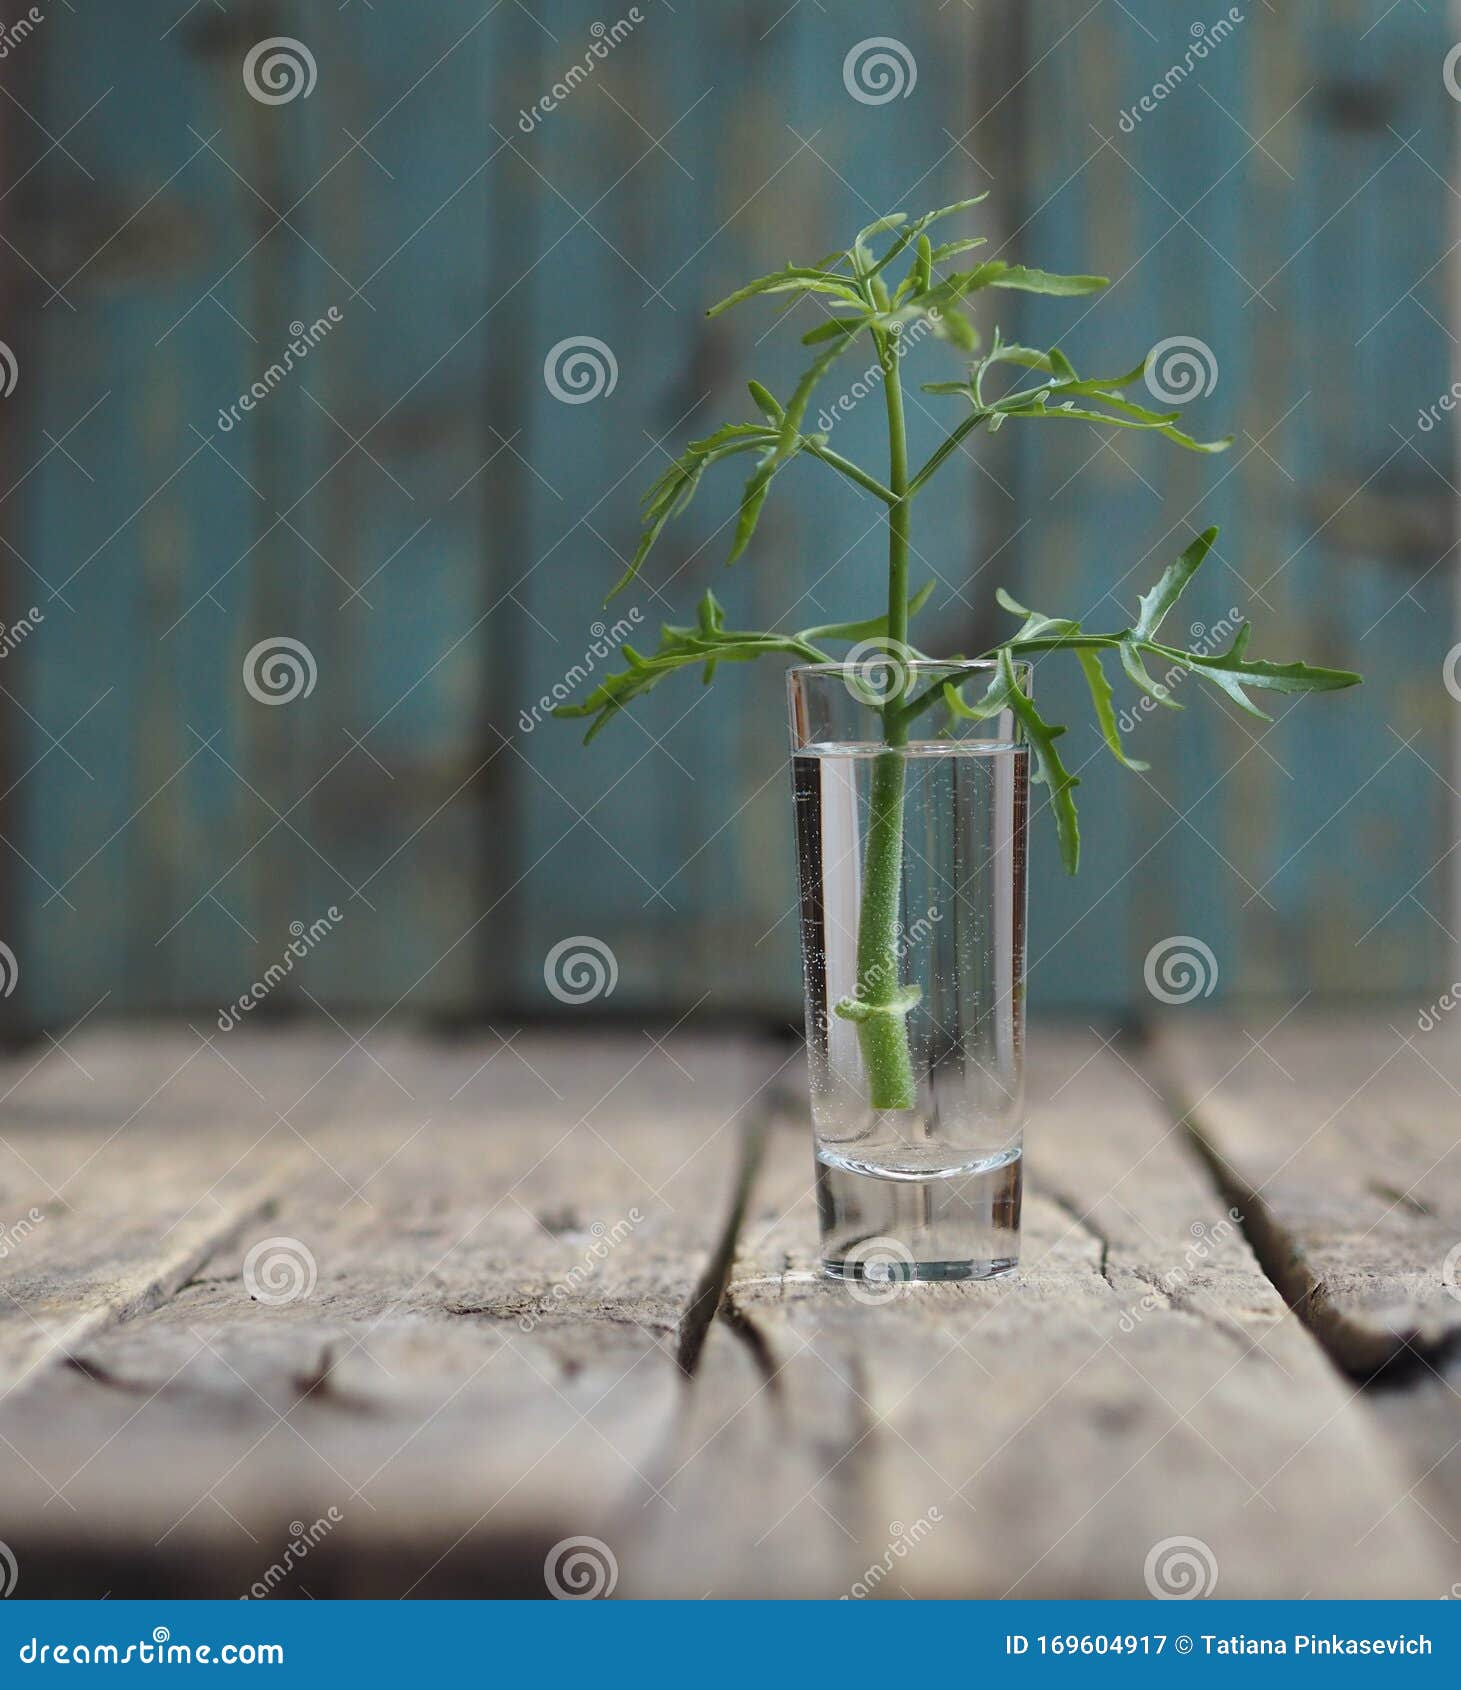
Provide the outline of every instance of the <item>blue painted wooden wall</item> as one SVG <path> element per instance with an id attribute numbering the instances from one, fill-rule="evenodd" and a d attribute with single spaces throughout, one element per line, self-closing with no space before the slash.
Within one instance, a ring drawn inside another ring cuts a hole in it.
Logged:
<path id="1" fill-rule="evenodd" d="M 332 905 L 342 918 L 268 1003 L 348 1018 L 552 1011 L 542 961 L 557 940 L 586 933 L 611 948 L 620 978 L 608 1010 L 790 1012 L 798 997 L 781 678 L 770 665 L 662 691 L 584 752 L 566 725 L 523 723 L 536 698 L 584 657 L 635 529 L 635 496 L 682 440 L 743 409 L 743 373 L 787 387 L 813 310 L 748 310 L 706 325 L 703 304 L 787 256 L 814 258 L 872 215 L 995 189 L 985 214 L 992 250 L 1117 278 L 1098 302 L 1000 302 L 1005 333 L 1062 343 L 1080 365 L 1127 368 L 1161 333 L 1202 338 L 1219 375 L 1194 420 L 1239 442 L 1219 461 L 1071 426 L 1010 427 L 945 478 L 921 508 L 917 547 L 938 584 L 925 641 L 965 650 L 997 627 L 996 583 L 1053 610 L 1118 620 L 1194 524 L 1222 520 L 1221 554 L 1183 612 L 1209 626 L 1234 605 L 1257 623 L 1263 650 L 1364 668 L 1364 693 L 1302 702 L 1262 737 L 1205 698 L 1137 728 L 1145 780 L 1101 762 L 1070 677 L 1043 666 L 1041 697 L 1071 704 L 1087 843 L 1081 880 L 1064 883 L 1044 831 L 1036 846 L 1031 992 L 1045 1006 L 1140 1006 L 1144 954 L 1165 935 L 1194 934 L 1214 949 L 1222 993 L 1400 992 L 1448 972 L 1451 704 L 1439 674 L 1454 631 L 1450 429 L 1415 426 L 1449 382 L 1448 174 L 1457 108 L 1441 81 L 1448 33 L 1440 11 L 1357 3 L 1255 8 L 1129 131 L 1119 118 L 1189 53 L 1191 21 L 1161 4 L 669 6 L 657 0 L 556 111 L 521 121 L 620 13 L 593 3 L 265 5 L 77 0 L 5 61 L 5 326 L 21 379 L 5 400 L 4 622 L 36 603 L 46 618 L 0 665 L 8 707 L 3 934 L 19 961 L 15 1025 L 164 1009 L 213 1016 Z M 877 509 L 804 464 L 780 479 L 753 551 L 731 574 L 721 568 L 736 479 L 709 485 L 615 612 L 678 621 L 711 583 L 737 626 L 794 626 L 848 612 L 879 592 Z M 909 97 L 870 107 L 848 96 L 843 57 L 867 36 L 894 35 L 918 65 Z M 270 707 L 242 686 L 245 653 L 280 634 L 307 645 L 318 676 L 310 696 Z M 287 33 L 308 45 L 316 86 L 285 104 L 250 98 L 241 66 L 259 39 Z M 549 348 L 582 335 L 612 349 L 617 382 L 592 403 L 563 404 L 543 379 Z M 219 414 L 331 306 L 340 322 L 254 410 L 222 429 Z M 877 452 L 876 402 L 837 425 L 845 451 Z M 912 424 L 930 442 L 957 413 L 920 395 Z M 915 375 L 947 374 L 940 348 L 918 349 Z"/>

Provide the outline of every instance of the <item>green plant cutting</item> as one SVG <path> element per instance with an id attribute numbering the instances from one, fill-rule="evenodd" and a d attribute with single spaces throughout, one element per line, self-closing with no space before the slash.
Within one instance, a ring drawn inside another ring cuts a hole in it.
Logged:
<path id="1" fill-rule="evenodd" d="M 974 683 L 917 686 L 916 662 L 929 660 L 909 639 L 910 621 L 924 605 L 934 584 L 910 593 L 911 532 L 916 498 L 976 432 L 994 433 L 1013 420 L 1063 421 L 1154 433 L 1190 452 L 1221 453 L 1232 439 L 1200 442 L 1177 427 L 1179 411 L 1154 411 L 1127 396 L 1146 374 L 1147 360 L 1115 377 L 1081 377 L 1058 346 L 1043 351 L 1002 340 L 996 328 L 986 351 L 968 313 L 975 296 L 992 289 L 1068 297 L 1092 294 L 1109 285 L 1101 276 L 1055 274 L 993 259 L 960 269 L 955 261 L 984 244 L 979 236 L 934 244 L 929 229 L 981 202 L 983 195 L 913 217 L 894 213 L 862 228 L 844 251 L 758 277 L 710 308 L 711 317 L 761 295 L 816 296 L 833 314 L 801 337 L 816 352 L 783 403 L 755 379 L 747 385 L 759 419 L 728 423 L 688 445 L 643 496 L 642 532 L 634 556 L 609 597 L 630 584 L 670 519 L 684 510 L 709 466 L 742 455 L 754 463 L 742 493 L 728 563 L 746 551 L 775 478 L 795 459 L 809 456 L 885 504 L 888 553 L 886 608 L 864 619 L 785 632 L 728 630 L 723 608 L 707 589 L 693 626 L 666 626 L 652 655 L 621 647 L 626 666 L 555 715 L 591 718 L 586 743 L 632 701 L 681 669 L 698 666 L 708 684 L 720 665 L 779 653 L 817 664 L 835 661 L 830 648 L 876 641 L 901 680 L 879 688 L 883 751 L 875 761 L 870 791 L 857 946 L 857 992 L 835 1008 L 855 1024 L 873 1108 L 911 1110 L 918 1101 L 905 1021 L 918 990 L 901 982 L 898 958 L 906 747 L 915 721 L 940 706 L 950 722 L 1011 711 L 1029 742 L 1068 873 L 1078 869 L 1077 777 L 1063 764 L 1057 742 L 1067 729 L 1044 719 L 1021 683 L 1017 662 L 1047 652 L 1070 652 L 1083 671 L 1104 745 L 1129 770 L 1148 767 L 1126 754 L 1105 661 L 1112 658 L 1131 684 L 1167 708 L 1181 708 L 1147 668 L 1192 672 L 1264 722 L 1271 719 L 1248 697 L 1251 690 L 1291 693 L 1343 689 L 1361 680 L 1352 672 L 1249 657 L 1250 625 L 1244 621 L 1226 652 L 1195 652 L 1161 640 L 1162 625 L 1213 546 L 1218 530 L 1200 532 L 1140 601 L 1130 626 L 1092 634 L 1076 620 L 1028 610 L 1000 589 L 996 601 L 1021 621 L 1008 638 L 976 656 L 988 665 L 983 690 L 966 697 Z M 887 475 L 875 474 L 832 448 L 827 434 L 803 427 L 812 395 L 832 367 L 866 336 L 871 340 L 887 410 Z M 967 361 L 963 378 L 924 384 L 922 391 L 961 400 L 964 413 L 919 467 L 912 467 L 899 365 L 913 325 L 921 322 Z"/>

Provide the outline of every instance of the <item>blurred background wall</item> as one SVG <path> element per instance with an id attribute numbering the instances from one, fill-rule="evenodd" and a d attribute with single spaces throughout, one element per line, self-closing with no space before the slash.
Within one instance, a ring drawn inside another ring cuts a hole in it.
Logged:
<path id="1" fill-rule="evenodd" d="M 543 959 L 563 937 L 593 935 L 617 960 L 605 1013 L 795 1015 L 799 997 L 781 678 L 771 663 L 666 687 L 594 743 L 531 710 L 619 615 L 638 616 L 641 646 L 713 584 L 736 627 L 792 627 L 857 613 L 882 590 L 877 510 L 811 464 L 779 481 L 750 555 L 722 568 L 736 476 L 711 482 L 611 614 L 599 602 L 635 544 L 637 494 L 687 438 L 746 412 L 745 373 L 787 391 L 815 305 L 703 319 L 703 305 L 788 256 L 810 262 L 877 215 L 992 191 L 976 218 L 993 254 L 1115 279 L 1095 301 L 982 296 L 980 322 L 1109 374 L 1172 334 L 1203 341 L 1216 385 L 1188 415 L 1197 433 L 1238 437 L 1219 460 L 1078 426 L 1012 425 L 959 460 L 919 511 L 919 570 L 938 584 L 919 638 L 935 652 L 976 649 L 1002 624 L 995 585 L 1045 609 L 1117 624 L 1194 527 L 1222 522 L 1218 554 L 1181 608 L 1195 638 L 1234 610 L 1255 620 L 1259 652 L 1363 669 L 1364 691 L 1300 701 L 1270 730 L 1202 697 L 1133 729 L 1146 778 L 1094 761 L 1083 780 L 1084 870 L 1064 880 L 1048 826 L 1036 825 L 1030 986 L 1037 1007 L 1117 1013 L 1144 1002 L 1143 956 L 1164 935 L 1201 937 L 1227 996 L 1398 994 L 1452 978 L 1453 702 L 1441 675 L 1454 638 L 1455 496 L 1450 415 L 1430 409 L 1451 384 L 1454 99 L 1442 71 L 1453 37 L 1443 8 L 1328 0 L 1181 15 L 1164 0 L 702 5 L 373 0 L 368 4 L 59 0 L 3 39 L 0 338 L 13 353 L 0 504 L 4 756 L 0 932 L 13 955 L 12 1031 L 142 1011 L 215 1015 L 286 950 L 294 923 L 330 923 L 263 1011 L 462 1018 L 552 1013 Z M 586 404 L 555 398 L 543 371 L 558 342 L 590 335 L 612 352 L 614 385 Z M 314 684 L 287 706 L 259 700 L 243 682 L 251 650 L 284 638 Z M 878 104 L 853 96 L 846 57 L 873 35 L 902 46 L 907 87 Z M 1073 767 L 1099 751 L 1073 675 L 1047 662 L 1037 680 L 1047 715 L 1068 711 Z M 295 84 L 247 83 L 250 51 L 273 35 L 303 43 Z M 873 456 L 883 420 L 875 398 L 836 425 L 842 450 Z M 915 396 L 910 423 L 925 450 L 958 416 L 954 400 Z M 237 407 L 304 325 L 315 340 L 248 411 Z M 957 374 L 944 346 L 909 355 L 917 379 Z M 549 112 L 542 95 L 590 58 L 594 68 Z"/>

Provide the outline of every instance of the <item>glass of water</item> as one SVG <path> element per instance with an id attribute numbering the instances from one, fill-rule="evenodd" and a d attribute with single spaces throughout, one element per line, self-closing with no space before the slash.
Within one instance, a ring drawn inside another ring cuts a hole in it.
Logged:
<path id="1" fill-rule="evenodd" d="M 999 703 L 995 664 L 913 661 L 892 650 L 867 662 L 798 667 L 789 676 L 793 784 L 806 996 L 806 1024 L 823 1268 L 830 1277 L 858 1281 L 975 1279 L 1011 1273 L 1018 1260 L 1022 1164 L 1025 924 L 1029 753 L 1014 712 Z M 1014 670 L 1028 693 L 1029 665 Z"/>

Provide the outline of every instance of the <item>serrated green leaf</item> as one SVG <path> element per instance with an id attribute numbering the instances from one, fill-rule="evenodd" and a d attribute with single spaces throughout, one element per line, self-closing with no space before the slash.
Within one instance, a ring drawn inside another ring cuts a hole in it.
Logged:
<path id="1" fill-rule="evenodd" d="M 1145 668 L 1140 653 L 1128 633 L 1117 643 L 1119 659 L 1126 674 L 1137 687 L 1161 706 L 1179 711 L 1185 707 L 1170 696 L 1170 689 L 1163 684 L 1154 681 Z"/>
<path id="2" fill-rule="evenodd" d="M 820 625 L 798 631 L 797 638 L 814 643 L 826 640 L 856 642 L 888 635 L 889 616 L 886 611 L 880 615 L 858 621 Z M 930 581 L 908 599 L 906 613 L 909 620 L 924 606 L 934 589 L 935 583 Z"/>
<path id="3" fill-rule="evenodd" d="M 843 337 L 821 352 L 800 378 L 782 413 L 780 432 L 774 447 L 745 483 L 732 544 L 726 563 L 732 564 L 743 554 L 753 535 L 772 480 L 776 473 L 807 444 L 799 432 L 813 390 L 829 366 L 848 349 L 849 338 Z"/>
<path id="4" fill-rule="evenodd" d="M 754 296 L 792 291 L 821 293 L 839 297 L 855 305 L 861 305 L 862 299 L 847 278 L 826 270 L 788 266 L 782 270 L 757 278 L 716 303 L 706 311 L 706 317 L 714 317 Z"/>
<path id="5" fill-rule="evenodd" d="M 932 250 L 931 256 L 933 264 L 937 265 L 970 250 L 975 250 L 987 244 L 988 238 L 983 236 L 940 244 Z"/>
<path id="6" fill-rule="evenodd" d="M 1001 670 L 996 666 L 995 673 L 981 698 L 971 704 L 963 698 L 959 687 L 948 681 L 942 682 L 942 695 L 952 718 L 979 721 L 985 720 L 1007 708 L 1007 685 Z"/>
<path id="7" fill-rule="evenodd" d="M 803 636 L 756 632 L 729 631 L 724 628 L 724 609 L 709 590 L 700 600 L 695 627 L 662 626 L 659 646 L 652 656 L 644 656 L 627 643 L 619 648 L 627 669 L 607 676 L 578 703 L 559 705 L 551 713 L 559 718 L 592 718 L 584 742 L 589 743 L 615 715 L 670 675 L 688 667 L 705 665 L 707 681 L 719 662 L 747 662 L 768 654 L 788 654 L 813 662 L 827 661 L 827 655 Z"/>
<path id="8" fill-rule="evenodd" d="M 784 415 L 783 407 L 763 384 L 753 379 L 748 382 L 748 390 L 753 401 L 770 423 L 778 427 Z"/>
<path id="9" fill-rule="evenodd" d="M 1076 654 L 1087 682 L 1098 724 L 1107 747 L 1118 761 L 1135 772 L 1145 772 L 1150 768 L 1148 763 L 1129 758 L 1124 749 L 1113 704 L 1114 691 L 1105 674 L 1099 652 L 1080 649 Z"/>
<path id="10" fill-rule="evenodd" d="M 1138 617 L 1131 631 L 1134 639 L 1139 643 L 1153 640 L 1165 617 L 1173 607 L 1209 553 L 1217 537 L 1217 527 L 1210 527 L 1197 537 L 1163 573 L 1157 584 L 1139 600 Z"/>
<path id="11" fill-rule="evenodd" d="M 854 318 L 834 318 L 803 334 L 801 340 L 803 345 L 813 345 L 844 336 L 851 336 L 869 325 L 872 319 L 868 313 Z"/>
<path id="12" fill-rule="evenodd" d="M 968 271 L 953 273 L 931 291 L 931 298 L 947 297 L 951 302 L 988 286 L 1056 296 L 1071 297 L 1099 291 L 1109 285 L 1108 277 L 1058 274 L 1020 265 L 1012 265 L 1000 260 L 990 260 Z"/>
<path id="13" fill-rule="evenodd" d="M 1080 833 L 1073 791 L 1081 782 L 1064 767 L 1054 742 L 1067 731 L 1065 727 L 1048 723 L 1040 716 L 1033 703 L 1020 687 L 1008 649 L 1002 647 L 999 655 L 1000 671 L 1006 685 L 1008 702 L 1028 736 L 1039 770 L 1039 778 L 1046 784 L 1056 824 L 1062 862 L 1069 874 L 1076 873 L 1079 865 Z"/>
<path id="14" fill-rule="evenodd" d="M 1081 631 L 1080 623 L 1069 619 L 1049 617 L 1041 613 L 1027 609 L 1001 587 L 996 589 L 996 601 L 1000 606 L 1013 614 L 1026 618 L 1025 623 L 1014 637 L 1014 642 L 1051 638 L 1058 639 L 1068 635 L 1078 635 Z"/>

